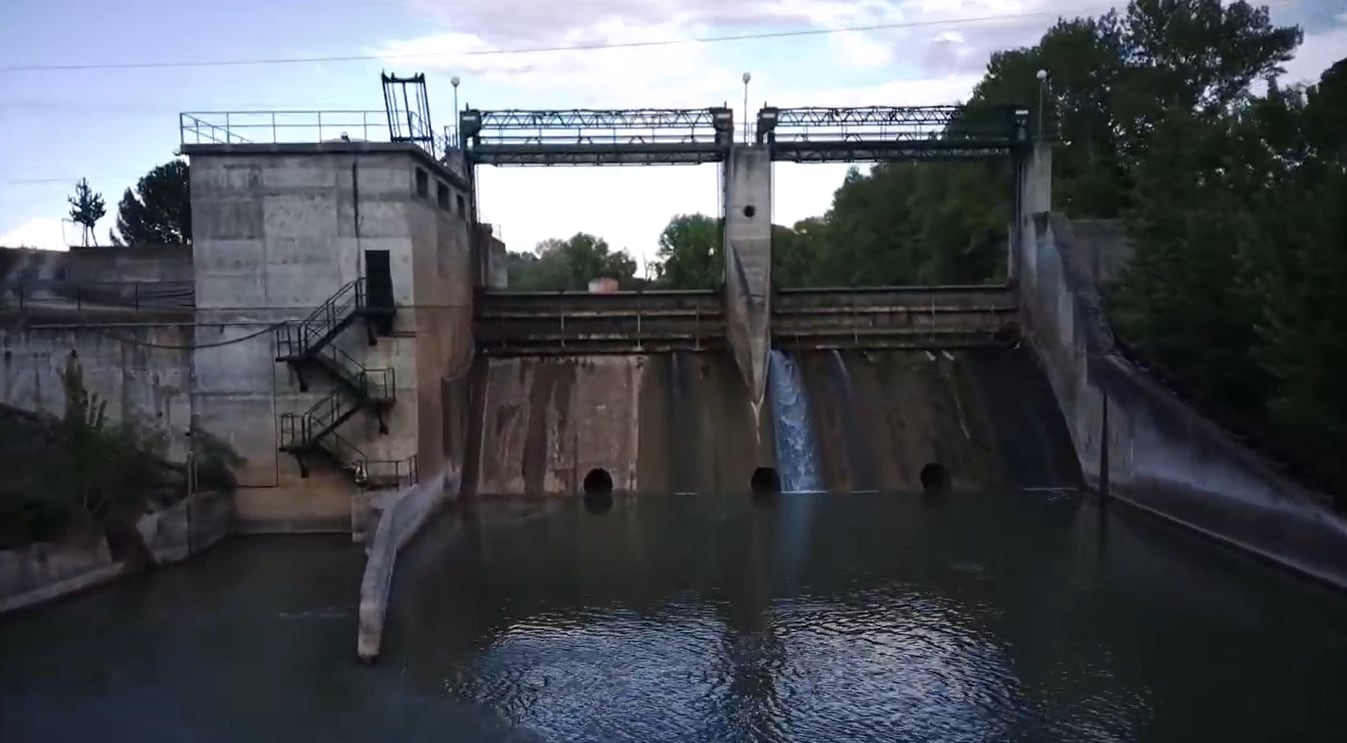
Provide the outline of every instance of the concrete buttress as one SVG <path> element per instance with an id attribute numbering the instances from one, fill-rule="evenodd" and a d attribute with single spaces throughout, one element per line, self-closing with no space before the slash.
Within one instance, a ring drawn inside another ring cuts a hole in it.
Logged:
<path id="1" fill-rule="evenodd" d="M 755 417 L 759 416 L 766 391 L 768 358 L 771 346 L 771 236 L 772 232 L 771 187 L 772 165 L 770 152 L 766 146 L 734 146 L 725 165 L 724 231 L 726 332 L 735 360 L 747 386 Z"/>

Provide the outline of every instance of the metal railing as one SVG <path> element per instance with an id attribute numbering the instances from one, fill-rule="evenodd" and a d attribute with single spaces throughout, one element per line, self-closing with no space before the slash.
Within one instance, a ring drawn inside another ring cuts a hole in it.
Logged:
<path id="1" fill-rule="evenodd" d="M 43 311 L 147 311 L 190 310 L 195 307 L 195 281 L 142 281 L 104 282 L 34 279 L 0 284 L 0 311 L 18 312 Z"/>
<path id="2" fill-rule="evenodd" d="M 316 350 L 329 341 L 333 330 L 351 319 L 351 315 L 363 307 L 365 302 L 365 287 L 363 278 L 348 282 L 302 320 L 280 326 L 276 332 L 278 358 L 299 358 Z"/>
<path id="3" fill-rule="evenodd" d="M 387 112 L 382 110 L 336 110 L 214 111 L 180 112 L 180 144 L 259 144 L 314 143 L 347 139 L 351 141 L 391 142 Z"/>
<path id="4" fill-rule="evenodd" d="M 316 358 L 325 361 L 331 370 L 335 373 L 362 398 L 378 402 L 387 402 L 394 398 L 395 376 L 393 368 L 369 368 L 334 344 L 329 344 L 316 353 Z"/>
<path id="5" fill-rule="evenodd" d="M 353 478 L 360 487 L 393 484 L 397 486 L 414 484 L 419 482 L 418 460 L 415 454 L 403 459 L 371 459 L 361 449 L 344 437 L 334 432 L 327 437 L 321 444 L 341 465 L 352 473 Z"/>
<path id="6" fill-rule="evenodd" d="M 399 460 L 365 460 L 367 479 L 372 482 L 393 482 L 399 485 L 411 485 L 419 482 L 418 456 L 414 454 L 406 458 Z"/>

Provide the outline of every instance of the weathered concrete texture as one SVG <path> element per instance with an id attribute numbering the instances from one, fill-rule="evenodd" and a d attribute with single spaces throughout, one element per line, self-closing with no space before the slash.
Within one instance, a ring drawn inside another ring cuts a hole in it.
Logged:
<path id="1" fill-rule="evenodd" d="M 755 466 L 774 464 L 769 423 L 755 432 L 752 410 L 742 381 L 729 354 L 679 353 L 650 356 L 611 356 L 499 359 L 486 363 L 475 490 L 481 494 L 565 495 L 580 492 L 585 475 L 592 469 L 606 469 L 618 490 L 650 492 L 715 492 L 746 491 Z"/>
<path id="2" fill-rule="evenodd" d="M 1089 483 L 1102 487 L 1105 472 L 1110 493 L 1143 508 L 1321 579 L 1347 588 L 1347 523 L 1320 498 L 1280 476 L 1268 463 L 1196 413 L 1116 353 L 1089 267 L 1077 264 L 1073 223 L 1058 215 L 1038 214 L 1026 216 L 1019 260 L 1022 308 L 1032 339 L 1066 419 L 1084 475 Z"/>
<path id="3" fill-rule="evenodd" d="M 0 551 L 0 614 L 41 603 L 109 581 L 124 572 L 124 565 L 113 561 L 106 538 L 98 536 L 70 540 L 55 544 L 38 544 L 21 551 Z"/>
<path id="4" fill-rule="evenodd" d="M 185 245 L 71 247 L 67 252 L 16 248 L 0 248 L 0 285 L 11 287 L 21 282 L 43 280 L 90 282 L 132 282 L 191 281 L 193 276 L 191 247 Z"/>
<path id="5" fill-rule="evenodd" d="M 1037 489 L 1079 489 L 1085 485 L 1068 426 L 1060 411 L 1050 383 L 1039 365 L 1032 349 L 1019 345 L 1013 348 L 990 347 L 971 350 L 963 355 L 971 372 L 976 394 L 974 406 L 987 422 L 1008 484 L 1016 488 Z"/>
<path id="6" fill-rule="evenodd" d="M 826 488 L 835 492 L 874 490 L 920 491 L 922 469 L 929 464 L 940 464 L 948 472 L 952 488 L 977 489 L 1002 484 L 1001 469 L 983 417 L 979 413 L 968 364 L 963 355 L 904 351 L 822 351 L 798 354 L 809 396 Z"/>
<path id="7" fill-rule="evenodd" d="M 360 588 L 360 599 L 358 611 L 357 654 L 362 660 L 371 661 L 377 657 L 381 643 L 384 619 L 398 553 L 411 542 L 429 517 L 458 490 L 458 478 L 447 478 L 443 471 L 401 492 L 391 492 L 375 499 L 372 504 L 377 523 L 367 550 L 367 561 Z"/>
<path id="8" fill-rule="evenodd" d="M 725 284 L 725 302 L 726 334 L 754 406 L 761 406 L 766 392 L 768 359 L 771 348 L 771 303 L 772 166 L 770 152 L 766 146 L 735 146 L 725 164 L 724 237 L 726 267 Z"/>
<path id="9" fill-rule="evenodd" d="M 659 358 L 656 367 L 669 380 L 659 396 L 667 402 L 667 417 L 652 417 L 642 425 L 643 444 L 650 441 L 651 459 L 661 456 L 667 457 L 667 480 L 661 481 L 653 463 L 646 465 L 648 490 L 709 493 L 744 493 L 749 491 L 752 473 L 757 467 L 776 467 L 771 415 L 767 413 L 755 420 L 751 398 L 733 358 L 727 353 L 702 353 L 676 352 Z"/>
<path id="10" fill-rule="evenodd" d="M 192 406 L 190 396 L 192 328 L 189 324 L 133 327 L 75 326 L 0 328 L 0 401 L 21 409 L 62 415 L 66 403 L 61 378 L 72 352 L 81 366 L 86 388 L 108 403 L 107 414 L 114 419 L 133 418 L 168 435 L 168 458 L 182 461 L 186 452 L 186 432 L 191 426 Z"/>
<path id="11" fill-rule="evenodd" d="M 1110 285 L 1117 281 L 1134 253 L 1134 246 L 1126 234 L 1123 221 L 1115 219 L 1072 219 L 1071 224 L 1075 239 L 1070 246 L 1058 246 L 1073 251 L 1073 263 L 1085 270 L 1094 283 L 1101 287 Z"/>
<path id="12" fill-rule="evenodd" d="M 562 494 L 579 492 L 583 478 L 591 469 L 600 468 L 609 471 L 616 490 L 637 490 L 637 462 L 639 439 L 639 408 L 646 357 L 616 357 L 542 358 L 493 360 L 488 365 L 477 490 L 481 494 Z"/>
<path id="13" fill-rule="evenodd" d="M 230 534 L 234 525 L 233 498 L 228 494 L 213 492 L 197 493 L 170 507 L 141 517 L 137 523 L 137 529 L 154 563 L 161 565 L 179 562 L 212 546 Z"/>
<path id="14" fill-rule="evenodd" d="M 472 264 L 463 180 L 411 146 L 328 143 L 310 146 L 193 146 L 186 149 L 191 158 L 198 309 L 193 397 L 202 426 L 231 442 L 248 461 L 241 472 L 237 511 L 244 530 L 351 528 L 352 479 L 321 460 L 312 462 L 310 478 L 304 479 L 293 459 L 281 453 L 277 419 L 284 413 L 300 413 L 335 389 L 337 383 L 320 370 L 306 369 L 307 392 L 293 368 L 277 363 L 272 328 L 283 322 L 300 320 L 351 281 L 365 275 L 370 251 L 387 251 L 397 315 L 392 332 L 370 347 L 363 323 L 348 328 L 334 343 L 368 368 L 394 371 L 396 402 L 385 416 L 386 435 L 373 415 L 361 413 L 344 423 L 339 432 L 372 460 L 404 461 L 415 454 L 420 472 L 436 472 L 447 460 L 441 384 L 471 359 Z"/>

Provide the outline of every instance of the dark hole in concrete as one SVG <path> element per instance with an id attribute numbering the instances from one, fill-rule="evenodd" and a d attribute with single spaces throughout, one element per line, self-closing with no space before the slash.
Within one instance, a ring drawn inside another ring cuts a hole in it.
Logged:
<path id="1" fill-rule="evenodd" d="M 750 204 L 743 207 L 743 213 L 746 218 L 753 218 L 756 212 L 755 206 Z"/>
<path id="2" fill-rule="evenodd" d="M 993 341 L 1004 348 L 1013 348 L 1020 342 L 1022 334 L 1020 327 L 1015 321 L 1009 321 L 998 328 L 993 337 Z"/>
<path id="3" fill-rule="evenodd" d="M 949 475 L 947 469 L 939 463 L 927 463 L 920 472 L 920 479 L 924 493 L 929 494 L 943 494 L 949 491 Z"/>
<path id="4" fill-rule="evenodd" d="M 596 468 L 589 471 L 586 475 L 583 481 L 582 487 L 585 494 L 598 493 L 611 493 L 613 489 L 613 482 L 610 474 L 604 469 L 600 468 Z"/>
<path id="5" fill-rule="evenodd" d="M 750 479 L 751 489 L 754 495 L 774 495 L 780 492 L 781 484 L 778 472 L 773 467 L 758 467 L 753 472 Z"/>
<path id="6" fill-rule="evenodd" d="M 587 473 L 582 483 L 583 493 L 582 499 L 586 511 L 595 515 L 604 513 L 611 509 L 613 502 L 613 483 L 611 475 L 604 468 L 594 468 Z"/>

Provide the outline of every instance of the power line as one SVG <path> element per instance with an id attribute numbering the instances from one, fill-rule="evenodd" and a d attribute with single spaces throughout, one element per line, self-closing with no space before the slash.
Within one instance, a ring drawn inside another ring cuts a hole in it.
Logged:
<path id="1" fill-rule="evenodd" d="M 832 28 L 760 32 L 688 38 L 623 42 L 598 42 L 583 44 L 474 50 L 453 53 L 435 52 L 426 53 L 341 55 L 283 58 L 266 58 L 219 60 L 155 61 L 112 63 L 13 65 L 0 67 L 0 73 L 221 67 L 353 62 L 444 57 L 470 57 L 644 48 L 820 36 L 844 33 L 857 33 L 925 27 L 1061 16 L 1064 12 L 1078 13 L 1112 9 L 1112 4 L 1059 11 L 1044 11 L 920 21 L 897 22 Z"/>

